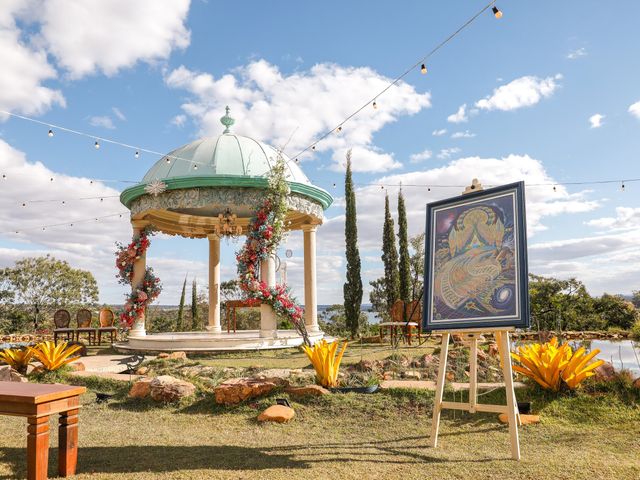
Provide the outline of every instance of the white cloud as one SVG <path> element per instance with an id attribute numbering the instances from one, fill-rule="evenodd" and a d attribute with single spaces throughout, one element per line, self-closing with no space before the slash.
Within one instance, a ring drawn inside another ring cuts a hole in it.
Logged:
<path id="1" fill-rule="evenodd" d="M 605 115 L 600 114 L 596 113 L 589 118 L 590 126 L 590 128 L 600 128 L 603 124 L 603 122 L 602 122 L 605 117 Z"/>
<path id="2" fill-rule="evenodd" d="M 480 109 L 509 111 L 524 107 L 535 105 L 544 98 L 550 97 L 559 86 L 558 81 L 562 79 L 562 75 L 558 74 L 552 77 L 542 78 L 531 76 L 523 76 L 512 81 L 495 89 L 492 94 L 476 102 L 475 106 Z"/>
<path id="3" fill-rule="evenodd" d="M 447 148 L 441 149 L 437 155 L 437 158 L 442 159 L 448 159 L 452 156 L 460 152 L 461 150 L 460 148 L 456 147 L 450 147 L 452 148 Z"/>
<path id="4" fill-rule="evenodd" d="M 630 114 L 640 119 L 640 101 L 638 101 L 629 106 L 628 111 Z"/>
<path id="5" fill-rule="evenodd" d="M 436 129 L 438 130 L 434 130 L 432 133 L 433 136 L 442 136 L 446 134 L 447 133 L 447 129 Z"/>
<path id="6" fill-rule="evenodd" d="M 116 107 L 112 107 L 112 111 L 117 118 L 121 121 L 126 121 L 126 117 L 122 111 L 118 108 Z"/>
<path id="7" fill-rule="evenodd" d="M 640 208 L 628 207 L 616 207 L 616 217 L 604 217 L 590 220 L 586 222 L 587 225 L 598 228 L 609 230 L 621 230 L 640 229 Z"/>
<path id="8" fill-rule="evenodd" d="M 190 33 L 185 24 L 191 0 L 112 0 L 107 2 L 100 0 L 85 0 L 81 2 L 66 0 L 45 0 L 40 7 L 38 16 L 41 23 L 40 37 L 50 53 L 55 57 L 59 66 L 68 72 L 71 78 L 80 78 L 100 71 L 109 76 L 115 75 L 121 69 L 131 67 L 140 61 L 151 63 L 168 58 L 173 49 L 185 49 L 190 43 Z"/>
<path id="9" fill-rule="evenodd" d="M 468 117 L 466 111 L 467 106 L 468 105 L 464 104 L 457 109 L 456 113 L 452 114 L 447 117 L 447 121 L 451 123 L 461 123 L 466 122 L 468 121 Z"/>
<path id="10" fill-rule="evenodd" d="M 43 84 L 48 81 L 56 78 L 56 70 L 47 62 L 47 55 L 44 48 L 29 44 L 24 38 L 16 23 L 16 18 L 26 15 L 30 4 L 26 2 L 10 2 L 0 7 L 0 57 L 3 63 L 0 78 L 0 109 L 20 112 L 27 115 L 40 114 L 55 105 L 65 106 L 65 99 L 60 91 Z"/>
<path id="11" fill-rule="evenodd" d="M 108 116 L 92 116 L 89 120 L 90 125 L 93 126 L 105 128 L 110 129 L 115 129 L 115 125 L 113 123 L 112 119 Z"/>
<path id="12" fill-rule="evenodd" d="M 183 111 L 200 125 L 200 134 L 209 135 L 220 133 L 222 129 L 219 120 L 228 104 L 231 108 L 231 115 L 237 120 L 232 130 L 281 147 L 286 145 L 285 152 L 294 155 L 324 133 L 336 127 L 340 122 L 388 84 L 390 80 L 369 68 L 344 67 L 330 63 L 317 64 L 308 70 L 295 72 L 289 75 L 281 73 L 277 67 L 262 59 L 252 62 L 218 78 L 206 73 L 194 72 L 182 66 L 170 72 L 165 78 L 169 87 L 185 89 L 192 94 L 192 99 L 182 105 Z M 316 145 L 316 152 L 332 151 L 333 169 L 343 169 L 344 153 L 349 147 L 354 149 L 354 170 L 374 172 L 396 168 L 401 165 L 389 154 L 380 152 L 373 143 L 373 136 L 386 125 L 396 121 L 402 116 L 415 114 L 430 106 L 430 93 L 417 93 L 408 83 L 400 82 L 388 90 L 376 109 L 366 109 L 343 126 L 341 133 L 333 133 Z M 308 152 L 302 159 L 312 155 Z M 360 159 L 355 163 L 356 156 Z"/>
<path id="13" fill-rule="evenodd" d="M 453 133 L 451 136 L 452 139 L 467 138 L 472 138 L 476 136 L 476 133 L 472 133 L 468 130 L 464 130 L 466 131 L 461 131 Z"/>
<path id="14" fill-rule="evenodd" d="M 432 157 L 433 152 L 428 149 L 426 149 L 418 153 L 415 153 L 410 155 L 410 162 L 413 163 L 418 163 L 422 161 L 426 160 Z"/>
<path id="15" fill-rule="evenodd" d="M 178 114 L 172 118 L 171 123 L 175 126 L 179 128 L 183 127 L 186 122 L 187 118 L 186 115 L 182 114 Z"/>
<path id="16" fill-rule="evenodd" d="M 587 54 L 586 48 L 582 47 L 571 51 L 566 55 L 566 58 L 572 60 L 578 59 L 578 58 L 586 56 Z"/>

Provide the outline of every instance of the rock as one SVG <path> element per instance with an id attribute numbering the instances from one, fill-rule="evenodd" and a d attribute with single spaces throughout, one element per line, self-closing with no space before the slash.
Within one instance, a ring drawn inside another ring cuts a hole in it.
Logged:
<path id="1" fill-rule="evenodd" d="M 217 369 L 213 366 L 197 365 L 193 365 L 191 366 L 187 366 L 180 369 L 180 374 L 191 377 L 198 377 L 209 376 L 216 373 Z"/>
<path id="2" fill-rule="evenodd" d="M 596 381 L 602 381 L 606 382 L 610 381 L 614 379 L 616 374 L 615 369 L 611 363 L 607 362 L 597 367 L 594 371 L 594 377 Z"/>
<path id="3" fill-rule="evenodd" d="M 327 389 L 321 386 L 312 384 L 300 387 L 293 387 L 291 386 L 286 388 L 284 391 L 294 398 L 298 398 L 308 396 L 320 396 L 332 393 Z"/>
<path id="4" fill-rule="evenodd" d="M 150 393 L 151 384 L 152 378 L 145 378 L 134 383 L 131 388 L 128 394 L 129 398 L 146 398 Z"/>
<path id="5" fill-rule="evenodd" d="M 437 358 L 433 356 L 435 355 L 429 354 L 425 354 L 425 355 L 421 357 L 420 362 L 421 366 L 426 368 L 427 367 L 431 366 L 433 363 L 437 362 Z"/>
<path id="6" fill-rule="evenodd" d="M 497 343 L 490 343 L 488 349 L 488 354 L 492 357 L 497 357 L 499 354 L 499 349 Z"/>
<path id="7" fill-rule="evenodd" d="M 28 382 L 27 378 L 22 375 L 15 370 L 9 365 L 0 366 L 0 381 L 15 382 L 23 383 Z"/>
<path id="8" fill-rule="evenodd" d="M 291 408 L 286 406 L 280 405 L 272 405 L 260 414 L 257 418 L 259 422 L 264 422 L 268 421 L 280 423 L 285 423 L 291 420 L 295 415 L 295 411 Z"/>
<path id="9" fill-rule="evenodd" d="M 453 382 L 455 380 L 455 376 L 453 372 L 448 372 L 447 371 L 446 376 L 447 381 Z"/>
<path id="10" fill-rule="evenodd" d="M 252 377 L 254 378 L 261 379 L 261 380 L 270 378 L 274 378 L 287 379 L 291 376 L 291 369 L 268 369 L 263 371 L 259 372 Z"/>
<path id="11" fill-rule="evenodd" d="M 136 370 L 135 374 L 140 375 L 146 375 L 149 371 L 149 367 L 143 366 L 144 367 L 140 367 Z"/>
<path id="12" fill-rule="evenodd" d="M 169 357 L 169 354 L 165 352 L 164 352 L 157 354 L 157 359 L 165 359 Z"/>
<path id="13" fill-rule="evenodd" d="M 464 341 L 463 336 L 459 334 L 452 334 L 451 337 L 454 344 L 462 344 Z"/>
<path id="14" fill-rule="evenodd" d="M 167 403 L 177 401 L 183 398 L 193 395 L 196 391 L 196 387 L 190 383 L 168 375 L 162 375 L 152 379 L 150 383 L 150 395 L 155 401 Z"/>
<path id="15" fill-rule="evenodd" d="M 87 356 L 87 345 L 80 341 L 71 341 L 69 342 L 68 342 L 67 346 L 80 346 L 80 349 L 75 352 L 74 355 L 78 355 L 82 357 Z"/>
<path id="16" fill-rule="evenodd" d="M 540 415 L 526 414 L 520 414 L 520 419 L 521 425 L 528 425 L 540 423 Z M 506 424 L 508 423 L 508 417 L 506 413 L 501 413 L 503 414 L 499 414 L 498 419 L 501 423 Z"/>
<path id="17" fill-rule="evenodd" d="M 280 387 L 287 387 L 290 383 L 286 380 L 278 377 L 261 379 L 242 377 L 226 380 L 214 389 L 215 400 L 217 404 L 232 405 L 237 404 L 245 400 L 268 394 L 273 390 Z"/>
<path id="18" fill-rule="evenodd" d="M 406 379 L 415 380 L 420 380 L 421 376 L 420 372 L 416 371 L 405 371 L 403 372 L 402 373 L 402 377 Z"/>
<path id="19" fill-rule="evenodd" d="M 85 371 L 86 369 L 84 363 L 80 362 L 73 362 L 68 365 L 71 367 L 72 371 Z"/>
<path id="20" fill-rule="evenodd" d="M 385 371 L 382 376 L 383 378 L 383 380 L 390 380 L 394 378 L 394 372 L 390 371 Z"/>
<path id="21" fill-rule="evenodd" d="M 177 351 L 169 354 L 166 358 L 168 360 L 187 360 L 187 356 L 185 352 L 183 351 Z"/>

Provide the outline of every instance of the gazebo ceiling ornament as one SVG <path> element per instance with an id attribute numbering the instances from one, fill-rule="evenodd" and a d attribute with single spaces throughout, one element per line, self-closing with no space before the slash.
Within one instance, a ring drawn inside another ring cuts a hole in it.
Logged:
<path id="1" fill-rule="evenodd" d="M 224 213 L 219 213 L 218 218 L 219 224 L 215 226 L 215 233 L 221 236 L 227 236 L 236 237 L 242 235 L 242 226 L 236 224 L 237 215 L 232 213 L 231 209 L 227 207 Z"/>
<path id="2" fill-rule="evenodd" d="M 220 119 L 221 123 L 225 126 L 225 131 L 224 129 L 223 134 L 231 133 L 230 132 L 230 128 L 235 122 L 235 120 L 231 117 L 229 115 L 230 110 L 229 106 L 226 106 L 225 109 L 226 112 L 225 116 L 221 117 Z"/>

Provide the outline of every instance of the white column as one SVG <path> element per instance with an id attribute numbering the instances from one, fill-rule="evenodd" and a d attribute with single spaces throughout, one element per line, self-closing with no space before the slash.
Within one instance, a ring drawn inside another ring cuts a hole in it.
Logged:
<path id="1" fill-rule="evenodd" d="M 137 292 L 144 280 L 146 269 L 146 253 L 135 259 L 133 267 L 133 274 L 131 283 L 132 293 Z M 130 336 L 146 336 L 145 321 L 145 313 L 143 313 L 135 321 L 129 333 Z M 147 222 L 140 222 L 132 221 L 133 233 L 133 240 L 137 240 L 146 226 L 147 226 Z"/>
<path id="2" fill-rule="evenodd" d="M 316 271 L 316 235 L 317 225 L 309 224 L 302 225 L 303 235 L 304 261 L 304 287 L 305 309 L 305 322 L 306 328 L 309 333 L 316 333 L 320 331 L 317 318 L 317 288 L 316 284 L 317 278 Z"/>
<path id="3" fill-rule="evenodd" d="M 208 234 L 209 246 L 209 306 L 207 330 L 214 333 L 221 333 L 220 310 L 220 236 L 216 234 Z"/>
<path id="4" fill-rule="evenodd" d="M 274 333 L 277 328 L 277 321 L 275 313 L 271 306 L 266 304 L 261 304 L 260 309 L 260 336 L 270 338 L 274 336 Z M 261 281 L 265 282 L 270 287 L 275 286 L 275 256 L 273 255 L 266 260 L 262 262 L 260 267 Z"/>

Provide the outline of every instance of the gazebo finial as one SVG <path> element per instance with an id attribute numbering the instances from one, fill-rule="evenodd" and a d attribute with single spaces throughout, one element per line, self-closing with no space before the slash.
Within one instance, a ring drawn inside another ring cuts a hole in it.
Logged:
<path id="1" fill-rule="evenodd" d="M 223 133 L 230 133 L 230 126 L 232 126 L 235 122 L 235 120 L 231 117 L 229 115 L 230 110 L 229 106 L 226 106 L 225 111 L 226 109 L 226 114 L 222 117 L 220 119 L 221 123 L 225 126 L 225 131 L 224 129 Z"/>

